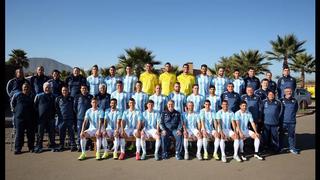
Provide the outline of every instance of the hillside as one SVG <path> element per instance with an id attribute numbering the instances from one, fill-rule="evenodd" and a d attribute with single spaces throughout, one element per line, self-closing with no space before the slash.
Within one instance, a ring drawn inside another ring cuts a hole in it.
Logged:
<path id="1" fill-rule="evenodd" d="M 54 69 L 58 69 L 60 71 L 64 71 L 62 70 L 68 71 L 72 71 L 72 67 L 68 65 L 61 63 L 56 60 L 48 58 L 29 58 L 29 67 L 25 69 L 24 67 L 24 72 L 29 74 L 31 73 L 35 73 L 38 66 L 43 66 L 45 71 L 46 76 L 47 75 L 50 75 L 51 73 Z"/>

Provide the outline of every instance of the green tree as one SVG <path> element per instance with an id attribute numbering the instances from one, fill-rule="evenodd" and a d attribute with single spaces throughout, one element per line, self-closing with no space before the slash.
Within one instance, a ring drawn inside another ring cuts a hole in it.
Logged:
<path id="1" fill-rule="evenodd" d="M 140 75 L 144 70 L 144 65 L 148 63 L 155 65 L 161 64 L 161 62 L 154 59 L 155 57 L 156 56 L 152 55 L 152 51 L 150 51 L 145 48 L 136 47 L 132 49 L 125 49 L 125 51 L 126 53 L 119 56 L 119 62 L 117 65 L 118 73 L 121 75 L 125 75 L 125 70 L 127 65 L 130 65 L 133 69 L 133 70 L 137 77 L 141 76 Z"/>
<path id="2" fill-rule="evenodd" d="M 224 67 L 225 72 L 225 76 L 230 78 L 231 77 L 232 77 L 233 70 L 236 68 L 236 62 L 234 56 L 224 57 L 224 56 L 219 58 L 221 59 L 219 60 L 217 65 L 216 63 L 214 68 L 209 68 L 209 70 L 213 73 L 211 74 L 216 75 L 218 71 L 218 69 L 222 67 L 223 69 Z"/>
<path id="3" fill-rule="evenodd" d="M 294 58 L 297 54 L 305 51 L 306 50 L 302 48 L 302 45 L 307 41 L 299 41 L 295 35 L 294 34 L 290 34 L 288 35 L 283 36 L 285 37 L 280 37 L 278 34 L 276 40 L 271 40 L 270 43 L 272 46 L 272 51 L 266 51 L 266 53 L 268 56 L 268 60 L 272 60 L 283 61 L 283 67 L 288 66 L 288 60 Z"/>
<path id="4" fill-rule="evenodd" d="M 264 62 L 264 59 L 267 57 L 258 51 L 260 50 L 252 50 L 248 49 L 250 50 L 244 51 L 241 50 L 239 54 L 234 54 L 234 67 L 237 67 L 239 70 L 241 75 L 244 76 L 245 76 L 249 68 L 249 67 L 253 67 L 255 70 L 255 74 L 260 75 L 258 74 L 263 74 L 268 71 L 269 71 L 268 66 L 272 64 L 269 62 Z"/>
<path id="5" fill-rule="evenodd" d="M 66 78 L 70 75 L 71 75 L 71 72 L 70 71 L 62 70 L 60 75 L 61 77 L 59 78 L 63 81 L 65 81 Z"/>
<path id="6" fill-rule="evenodd" d="M 101 75 L 105 78 L 106 77 L 111 74 L 109 74 L 109 69 L 111 68 L 108 67 L 106 68 L 100 68 L 100 70 L 99 70 Z"/>
<path id="7" fill-rule="evenodd" d="M 315 68 L 315 61 L 314 57 L 310 54 L 304 53 L 299 53 L 292 59 L 292 63 L 289 63 L 290 67 L 291 70 L 295 72 L 300 72 L 301 86 L 303 89 L 305 86 L 305 73 L 312 73 L 316 71 Z"/>
<path id="8" fill-rule="evenodd" d="M 8 63 L 9 64 L 15 67 L 16 68 L 23 68 L 21 67 L 25 68 L 29 67 L 29 61 L 26 55 L 28 54 L 23 50 L 19 49 L 14 49 L 10 52 L 12 53 L 8 55 L 11 57 L 9 58 Z"/>

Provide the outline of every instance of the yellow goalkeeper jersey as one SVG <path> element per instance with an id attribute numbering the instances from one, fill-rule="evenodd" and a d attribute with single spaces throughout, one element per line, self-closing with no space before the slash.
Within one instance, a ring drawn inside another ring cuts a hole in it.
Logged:
<path id="1" fill-rule="evenodd" d="M 156 74 L 152 73 L 145 72 L 141 74 L 139 79 L 142 83 L 142 91 L 149 95 L 149 96 L 153 94 L 154 93 L 155 87 L 158 83 L 158 79 Z"/>
<path id="2" fill-rule="evenodd" d="M 159 83 L 161 84 L 162 94 L 166 96 L 168 96 L 173 90 L 174 84 L 176 81 L 176 75 L 173 73 L 172 73 L 165 72 L 161 74 L 159 78 Z"/>
<path id="3" fill-rule="evenodd" d="M 177 81 L 180 82 L 181 90 L 179 91 L 183 93 L 187 96 L 191 94 L 192 92 L 192 87 L 195 83 L 195 78 L 194 76 L 190 74 L 185 74 L 184 73 L 180 74 L 177 78 Z"/>

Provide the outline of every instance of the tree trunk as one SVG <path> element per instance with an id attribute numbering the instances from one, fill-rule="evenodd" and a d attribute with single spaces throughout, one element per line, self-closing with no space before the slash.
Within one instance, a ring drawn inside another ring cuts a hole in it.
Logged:
<path id="1" fill-rule="evenodd" d="M 285 54 L 283 64 L 283 68 L 286 67 L 288 67 L 288 56 L 286 55 Z"/>
<path id="2" fill-rule="evenodd" d="M 303 68 L 301 71 L 301 88 L 304 88 L 305 86 L 305 73 Z"/>

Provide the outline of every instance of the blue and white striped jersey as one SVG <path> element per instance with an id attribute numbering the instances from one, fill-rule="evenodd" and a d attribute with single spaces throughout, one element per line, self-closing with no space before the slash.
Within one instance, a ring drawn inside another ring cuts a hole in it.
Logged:
<path id="1" fill-rule="evenodd" d="M 216 89 L 215 93 L 218 97 L 219 96 L 224 92 L 227 90 L 227 85 L 229 81 L 230 80 L 226 77 L 216 77 L 212 79 L 212 83 L 215 87 Z"/>
<path id="2" fill-rule="evenodd" d="M 215 96 L 208 95 L 206 99 L 209 100 L 211 105 L 210 104 L 210 109 L 214 111 L 215 112 L 217 112 L 218 111 L 220 106 L 221 106 L 221 100 L 220 96 L 215 95 Z"/>
<path id="3" fill-rule="evenodd" d="M 187 102 L 186 100 L 186 96 L 182 93 L 178 93 L 174 92 L 172 93 L 170 93 L 168 97 L 168 100 L 173 100 L 174 102 L 174 109 L 181 113 L 184 112 L 184 108 Z"/>
<path id="4" fill-rule="evenodd" d="M 100 76 L 95 77 L 92 75 L 91 75 L 87 77 L 87 85 L 89 88 L 89 94 L 90 94 L 94 96 L 98 94 L 99 92 L 99 85 L 104 83 L 104 81 L 103 77 L 99 75 Z"/>
<path id="5" fill-rule="evenodd" d="M 131 76 L 125 75 L 127 76 L 123 76 L 122 79 L 124 90 L 124 91 L 128 93 L 129 97 L 130 99 L 133 93 L 134 93 L 134 89 L 135 85 L 138 80 L 138 78 L 134 75 L 129 75 Z"/>
<path id="6" fill-rule="evenodd" d="M 240 128 L 242 132 L 247 131 L 248 131 L 248 123 L 251 122 L 249 123 L 253 122 L 253 118 L 251 113 L 250 112 L 246 110 L 245 112 L 241 112 L 241 110 L 239 110 L 235 113 L 235 117 L 234 119 L 240 123 Z"/>
<path id="7" fill-rule="evenodd" d="M 131 111 L 128 109 L 124 111 L 122 116 L 122 120 L 126 122 L 126 126 L 125 129 L 136 129 L 137 127 L 138 121 L 143 121 L 142 113 L 140 113 L 140 111 L 135 110 Z"/>
<path id="8" fill-rule="evenodd" d="M 117 91 L 113 92 L 111 95 L 111 99 L 113 98 L 117 99 L 117 109 L 121 112 L 122 112 L 127 109 L 127 104 L 129 100 L 128 96 L 126 92 L 122 92 L 120 93 Z"/>
<path id="9" fill-rule="evenodd" d="M 119 80 L 121 80 L 121 78 L 116 76 L 112 77 L 111 76 L 107 76 L 104 80 L 105 85 L 106 83 L 107 89 L 107 93 L 112 94 L 115 90 L 116 92 L 116 82 Z"/>
<path id="10" fill-rule="evenodd" d="M 146 93 L 142 92 L 135 92 L 132 96 L 133 99 L 135 99 L 135 106 L 136 110 L 141 111 L 139 112 L 143 112 L 145 110 L 145 106 L 148 100 L 148 95 Z"/>
<path id="11" fill-rule="evenodd" d="M 200 119 L 199 114 L 194 112 L 190 114 L 186 112 L 182 113 L 182 118 L 183 122 L 186 126 L 187 129 L 197 129 L 197 124 L 200 123 Z"/>
<path id="12" fill-rule="evenodd" d="M 241 78 L 237 78 L 239 79 L 234 79 L 230 80 L 234 85 L 234 91 L 236 92 L 241 96 L 245 91 L 245 83 L 243 79 Z"/>
<path id="13" fill-rule="evenodd" d="M 159 96 L 155 94 L 151 95 L 149 98 L 149 100 L 153 100 L 154 102 L 154 107 L 153 109 L 161 114 L 163 112 L 168 100 L 166 96 L 162 95 L 159 95 Z"/>
<path id="14" fill-rule="evenodd" d="M 94 110 L 92 109 L 94 108 L 91 108 L 87 110 L 85 114 L 85 119 L 88 120 L 88 121 L 90 125 L 89 124 L 89 129 L 98 129 L 99 127 L 99 120 L 104 118 L 104 111 L 100 109 Z"/>
<path id="15" fill-rule="evenodd" d="M 205 96 L 209 95 L 209 88 L 212 82 L 212 76 L 210 76 L 201 74 L 196 76 L 196 84 L 200 85 L 199 86 L 199 95 L 200 93 L 203 97 L 207 97 Z"/>
<path id="16" fill-rule="evenodd" d="M 202 108 L 203 105 L 205 100 L 204 96 L 200 95 L 201 94 L 197 95 L 192 94 L 187 97 L 187 102 L 192 101 L 194 104 L 194 111 L 197 113 L 199 113 Z"/>
<path id="17" fill-rule="evenodd" d="M 104 119 L 107 120 L 107 125 L 106 129 L 110 129 L 115 130 L 117 126 L 117 122 L 119 119 L 120 121 L 122 117 L 122 113 L 120 111 L 116 110 L 114 110 L 114 111 L 110 108 L 106 110 L 104 115 Z"/>
<path id="18" fill-rule="evenodd" d="M 221 125 L 222 130 L 223 129 L 230 129 L 231 131 L 231 124 L 233 119 L 234 121 L 234 113 L 231 111 L 230 110 L 226 111 L 226 112 L 221 109 L 222 110 L 219 110 L 216 114 L 216 119 L 221 121 L 219 121 Z"/>
<path id="19" fill-rule="evenodd" d="M 202 110 L 201 108 L 200 115 L 200 120 L 202 120 L 203 121 L 205 125 L 205 129 L 208 131 L 212 131 L 214 128 L 214 121 L 216 121 L 216 113 L 214 111 L 210 110 L 211 111 L 206 111 L 204 107 Z"/>
<path id="20" fill-rule="evenodd" d="M 157 124 L 159 124 L 161 119 L 160 118 L 160 114 L 158 112 L 154 111 L 154 110 L 150 112 L 147 110 L 143 112 L 143 116 L 144 128 L 145 130 L 152 129 L 157 129 Z"/>

